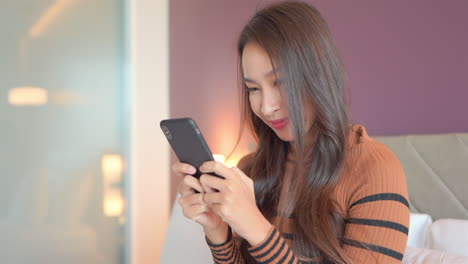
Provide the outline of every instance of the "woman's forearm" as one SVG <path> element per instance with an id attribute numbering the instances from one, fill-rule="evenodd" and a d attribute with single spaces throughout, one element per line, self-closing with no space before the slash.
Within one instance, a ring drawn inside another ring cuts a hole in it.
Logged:
<path id="1" fill-rule="evenodd" d="M 257 222 L 256 221 L 255 227 L 252 232 L 250 232 L 246 235 L 244 237 L 249 243 L 249 244 L 253 246 L 257 245 L 265 239 L 266 237 L 271 231 L 272 226 L 270 222 L 261 215 L 260 215 Z"/>
<path id="2" fill-rule="evenodd" d="M 217 228 L 213 229 L 204 229 L 205 234 L 206 236 L 212 243 L 217 244 L 221 244 L 227 241 L 228 237 L 229 226 L 225 223 L 221 223 Z"/>

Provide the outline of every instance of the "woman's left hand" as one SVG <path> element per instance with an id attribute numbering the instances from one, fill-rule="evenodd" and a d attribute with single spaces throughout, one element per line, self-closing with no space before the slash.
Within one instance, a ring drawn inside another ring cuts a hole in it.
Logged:
<path id="1" fill-rule="evenodd" d="M 236 167 L 228 168 L 224 164 L 214 161 L 210 161 L 204 163 L 200 168 L 201 173 L 208 173 L 213 172 L 225 178 L 223 179 L 207 174 L 201 174 L 200 181 L 205 191 L 204 199 L 210 208 L 240 236 L 247 240 L 253 246 L 258 244 L 264 240 L 271 228 L 271 224 L 261 213 L 256 204 L 253 180 Z"/>

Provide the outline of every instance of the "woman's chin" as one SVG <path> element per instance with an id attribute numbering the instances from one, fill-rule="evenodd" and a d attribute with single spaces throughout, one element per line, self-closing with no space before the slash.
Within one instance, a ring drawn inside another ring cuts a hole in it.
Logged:
<path id="1" fill-rule="evenodd" d="M 292 133 L 291 133 L 288 131 L 282 131 L 274 130 L 276 134 L 278 137 L 279 138 L 283 141 L 284 141 L 288 142 L 293 141 L 294 137 L 293 137 Z"/>
<path id="2" fill-rule="evenodd" d="M 289 142 L 294 140 L 294 134 L 293 130 L 290 125 L 291 124 L 289 124 L 284 127 L 280 128 L 276 128 L 272 126 L 269 125 L 270 129 L 271 129 L 274 131 L 278 138 L 282 140 L 283 141 Z"/>

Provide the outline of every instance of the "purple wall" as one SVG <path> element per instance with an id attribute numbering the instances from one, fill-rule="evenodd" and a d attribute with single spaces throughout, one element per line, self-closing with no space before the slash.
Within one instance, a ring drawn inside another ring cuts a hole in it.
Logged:
<path id="1" fill-rule="evenodd" d="M 394 0 L 390 1 L 358 0 L 354 1 L 320 0 L 311 2 L 320 10 L 330 25 L 342 54 L 349 79 L 348 83 L 351 95 L 351 113 L 354 123 L 365 124 L 371 136 L 426 133 L 468 132 L 468 15 L 468 1 L 462 0 L 443 1 L 433 0 Z M 236 39 L 243 25 L 255 11 L 257 5 L 261 7 L 270 1 L 238 0 L 170 0 L 171 117 L 192 116 L 197 121 L 214 153 L 228 154 L 234 144 L 238 129 L 237 70 L 235 47 Z M 245 153 L 247 140 L 243 141 L 240 153 Z"/>
<path id="2" fill-rule="evenodd" d="M 365 124 L 372 135 L 393 135 L 413 133 L 429 133 L 468 132 L 468 15 L 468 2 L 463 0 L 451 1 L 428 1 L 424 0 L 410 1 L 399 0 L 395 1 L 338 1 L 314 1 L 331 25 L 343 57 L 349 77 L 349 85 L 351 93 L 351 111 L 354 122 Z"/>

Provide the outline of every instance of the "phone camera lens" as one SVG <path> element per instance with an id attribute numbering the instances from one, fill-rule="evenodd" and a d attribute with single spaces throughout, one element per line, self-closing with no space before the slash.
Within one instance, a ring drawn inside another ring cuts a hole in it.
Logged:
<path id="1" fill-rule="evenodd" d="M 164 133 L 167 138 L 167 139 L 171 140 L 172 138 L 172 136 L 169 130 L 166 126 L 162 126 L 162 129 Z"/>

